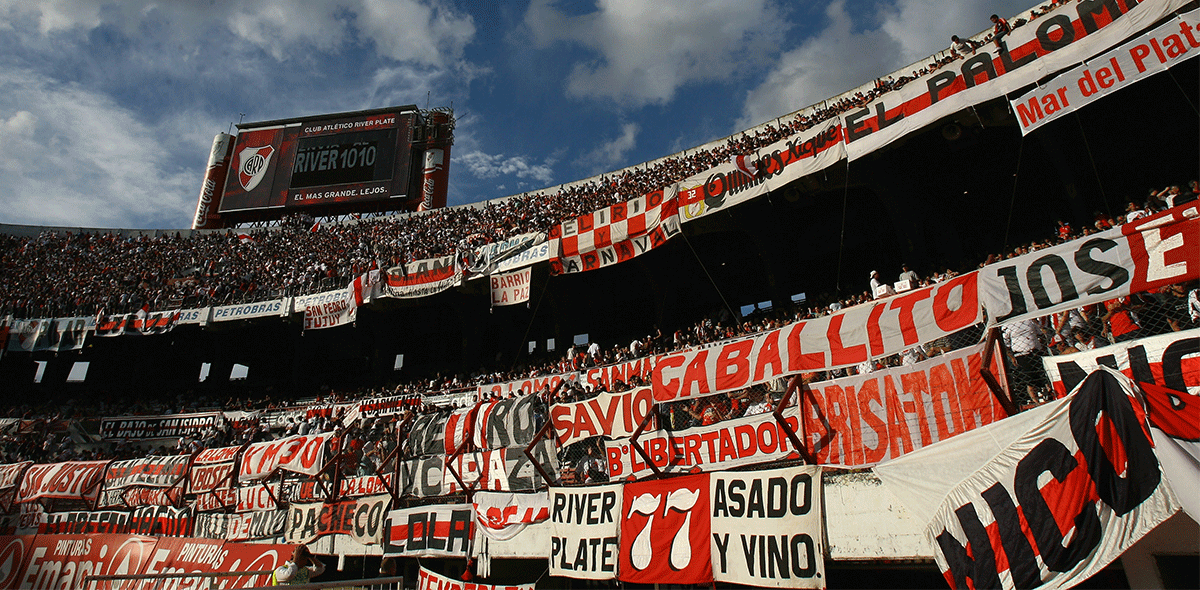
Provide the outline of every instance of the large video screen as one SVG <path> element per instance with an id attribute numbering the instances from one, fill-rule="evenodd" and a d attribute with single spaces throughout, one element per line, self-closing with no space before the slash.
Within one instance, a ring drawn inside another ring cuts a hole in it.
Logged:
<path id="1" fill-rule="evenodd" d="M 390 199 L 405 199 L 409 197 L 411 168 L 411 142 L 415 113 L 396 110 L 383 112 L 377 111 L 239 126 L 239 131 L 231 159 L 230 170 L 220 212 L 228 212 L 285 207 L 302 207 Z"/>

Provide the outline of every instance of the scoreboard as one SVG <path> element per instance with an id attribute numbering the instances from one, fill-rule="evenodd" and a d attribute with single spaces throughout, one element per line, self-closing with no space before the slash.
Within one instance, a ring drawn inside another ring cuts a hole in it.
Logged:
<path id="1" fill-rule="evenodd" d="M 280 208 L 316 208 L 333 204 L 419 199 L 419 191 L 412 191 L 413 130 L 420 122 L 420 114 L 415 107 L 393 107 L 368 111 L 238 125 L 238 133 L 229 157 L 228 174 L 219 208 L 220 214 Z"/>

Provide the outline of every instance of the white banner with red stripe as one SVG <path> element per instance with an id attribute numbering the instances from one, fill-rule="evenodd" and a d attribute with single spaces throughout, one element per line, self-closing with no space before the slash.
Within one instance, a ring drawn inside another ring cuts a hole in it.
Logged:
<path id="1" fill-rule="evenodd" d="M 654 473 L 653 465 L 663 472 L 676 474 L 714 471 L 799 457 L 798 452 L 784 429 L 780 426 L 773 413 L 763 413 L 723 421 L 673 432 L 662 430 L 644 433 L 636 443 L 650 459 L 649 463 L 635 450 L 631 438 L 605 442 L 608 471 L 611 480 L 629 480 L 642 479 Z M 799 410 L 794 406 L 784 410 L 783 418 L 794 432 L 799 432 Z"/>
<path id="2" fill-rule="evenodd" d="M 419 298 L 436 294 L 458 285 L 462 278 L 462 273 L 456 256 L 451 255 L 443 257 L 419 260 L 387 269 L 383 278 L 381 296 L 396 298 Z"/>
<path id="3" fill-rule="evenodd" d="M 740 156 L 692 176 L 678 183 L 680 219 L 685 222 L 718 212 L 781 188 L 798 179 L 826 168 L 847 157 L 840 118 L 834 117 L 793 136 L 760 149 L 748 155 Z"/>
<path id="4" fill-rule="evenodd" d="M 655 402 L 660 403 L 733 391 L 795 373 L 821 371 L 860 364 L 870 359 L 899 353 L 908 348 L 940 338 L 976 324 L 982 320 L 976 271 L 929 287 L 912 291 L 816 319 L 801 321 L 778 329 L 664 356 L 655 364 L 652 381 Z"/>
<path id="5" fill-rule="evenodd" d="M 1200 207 L 1194 202 L 1102 232 L 986 266 L 979 271 L 980 298 L 990 317 L 1002 324 L 1063 311 L 1173 284 L 1200 279 Z"/>
<path id="6" fill-rule="evenodd" d="M 1200 11 L 1193 11 L 1170 20 L 1157 28 L 1101 55 L 1093 57 L 1074 69 L 1062 73 L 1020 97 L 1010 101 L 1023 135 L 1045 124 L 1169 68 L 1196 55 L 1193 50 L 1200 46 L 1200 29 L 1196 28 L 1200 20 Z"/>
<path id="7" fill-rule="evenodd" d="M 477 530 L 496 540 L 501 541 L 511 539 L 520 533 L 530 524 L 544 521 L 549 518 L 549 500 L 547 491 L 530 493 L 490 492 L 477 492 L 472 498 L 476 520 Z"/>
<path id="8" fill-rule="evenodd" d="M 1004 52 L 991 43 L 962 60 L 957 60 L 843 115 L 849 159 L 857 159 L 961 110 L 1011 93 L 1065 68 L 1072 67 L 1140 32 L 1185 5 L 1187 0 L 1144 0 L 1138 3 L 1113 1 L 1067 3 L 1011 32 L 1003 38 Z"/>

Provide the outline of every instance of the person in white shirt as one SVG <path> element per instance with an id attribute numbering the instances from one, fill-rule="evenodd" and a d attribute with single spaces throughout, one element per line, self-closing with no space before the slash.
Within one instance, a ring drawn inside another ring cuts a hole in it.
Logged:
<path id="1" fill-rule="evenodd" d="M 311 554 L 306 545 L 298 545 L 294 551 L 291 559 L 275 570 L 272 576 L 272 585 L 308 584 L 313 577 L 321 575 L 325 570 L 325 566 Z"/>

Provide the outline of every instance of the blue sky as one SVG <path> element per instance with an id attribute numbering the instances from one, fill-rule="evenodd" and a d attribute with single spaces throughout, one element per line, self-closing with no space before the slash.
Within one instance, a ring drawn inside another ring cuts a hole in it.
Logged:
<path id="1" fill-rule="evenodd" d="M 439 0 L 290 0 L 286 1 L 146 0 L 0 0 L 0 223 L 143 228 L 189 228 L 211 139 L 245 114 L 246 122 L 398 105 L 453 106 L 458 122 L 450 167 L 450 205 L 474 202 L 541 188 L 632 165 L 701 144 L 815 103 L 946 48 L 950 34 L 971 35 L 985 28 L 990 13 L 1012 16 L 1034 5 L 1033 1 L 862 0 L 777 2 L 770 0 L 452 2 Z"/>

